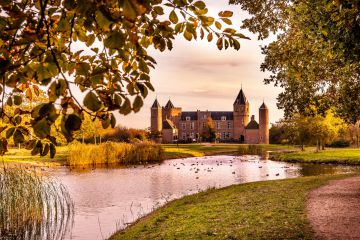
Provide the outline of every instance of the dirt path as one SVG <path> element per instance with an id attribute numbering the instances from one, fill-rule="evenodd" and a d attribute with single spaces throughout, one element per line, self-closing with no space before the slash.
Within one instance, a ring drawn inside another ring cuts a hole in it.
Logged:
<path id="1" fill-rule="evenodd" d="M 352 177 L 347 179 L 331 181 L 329 184 L 319 188 L 310 193 L 307 208 L 307 214 L 311 224 L 315 232 L 315 239 L 330 239 L 328 240 L 342 239 L 346 240 L 351 239 L 360 239 L 360 177 Z"/>

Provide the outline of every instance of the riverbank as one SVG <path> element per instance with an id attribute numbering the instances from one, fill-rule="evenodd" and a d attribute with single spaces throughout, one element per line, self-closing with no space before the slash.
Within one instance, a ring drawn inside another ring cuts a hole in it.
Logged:
<path id="1" fill-rule="evenodd" d="M 201 144 L 163 144 L 164 152 L 164 160 L 181 158 L 194 157 L 198 157 L 216 155 L 232 155 L 239 154 L 240 150 L 249 146 L 245 144 L 234 144 L 218 143 L 214 144 L 208 143 L 203 143 Z M 294 147 L 289 145 L 279 145 L 271 144 L 267 145 L 251 145 L 256 147 L 264 152 L 268 151 L 281 152 L 294 151 L 298 149 Z"/>
<path id="2" fill-rule="evenodd" d="M 239 153 L 239 147 L 243 148 L 249 146 L 242 144 L 211 144 L 206 143 L 202 144 L 165 144 L 161 145 L 163 149 L 162 160 L 176 159 L 181 158 L 206 156 L 215 155 L 234 155 Z M 23 149 L 11 148 L 5 155 L 0 157 L 0 162 L 8 164 L 33 165 L 36 166 L 56 166 L 69 165 L 69 154 L 70 148 L 67 146 L 57 147 L 57 153 L 54 159 L 52 159 L 48 156 L 41 157 L 37 155 L 33 157 L 30 153 L 30 150 Z M 282 151 L 280 152 L 294 151 L 296 148 L 286 145 L 273 145 L 255 145 L 265 151 Z"/>
<path id="3" fill-rule="evenodd" d="M 356 165 L 360 165 L 360 149 L 358 148 L 329 149 L 318 152 L 316 152 L 314 148 L 310 148 L 305 151 L 287 152 L 275 152 L 271 154 L 271 159 L 276 161 L 280 161 L 296 163 L 296 162 L 301 163 L 335 164 Z"/>
<path id="4" fill-rule="evenodd" d="M 306 215 L 306 202 L 308 193 L 312 190 L 326 184 L 330 180 L 344 178 L 345 175 L 321 176 L 309 177 L 235 185 L 221 189 L 211 189 L 207 191 L 185 197 L 171 202 L 138 221 L 126 229 L 115 234 L 110 239 L 114 240 L 119 239 L 215 239 L 313 239 L 313 233 Z"/>

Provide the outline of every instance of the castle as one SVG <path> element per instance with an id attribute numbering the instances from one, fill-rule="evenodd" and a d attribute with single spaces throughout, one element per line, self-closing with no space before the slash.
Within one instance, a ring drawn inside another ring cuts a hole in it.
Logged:
<path id="1" fill-rule="evenodd" d="M 161 107 L 156 98 L 151 108 L 151 131 L 161 133 L 160 141 L 163 143 L 170 143 L 178 141 L 183 142 L 202 141 L 202 134 L 211 121 L 216 134 L 216 138 L 223 142 L 237 142 L 251 144 L 269 144 L 269 114 L 268 109 L 264 102 L 259 109 L 259 124 L 255 119 L 254 115 L 251 116 L 251 120 L 249 122 L 249 103 L 242 89 L 242 87 L 233 105 L 233 111 L 182 111 L 182 109 L 174 106 L 170 100 L 166 103 L 165 107 Z"/>

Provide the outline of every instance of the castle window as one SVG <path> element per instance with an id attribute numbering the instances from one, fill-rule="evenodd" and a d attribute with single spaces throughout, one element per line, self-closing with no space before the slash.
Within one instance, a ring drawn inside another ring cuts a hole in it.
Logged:
<path id="1" fill-rule="evenodd" d="M 190 134 L 190 138 L 193 139 L 194 137 L 194 132 L 191 132 Z"/>
<path id="2" fill-rule="evenodd" d="M 186 130 L 186 124 L 184 123 L 182 123 L 182 129 L 185 130 Z"/>
<path id="3" fill-rule="evenodd" d="M 216 128 L 219 129 L 220 129 L 220 123 L 218 122 L 216 122 Z"/>
<path id="4" fill-rule="evenodd" d="M 206 122 L 203 122 L 202 125 L 203 128 L 207 127 L 206 126 Z"/>
<path id="5" fill-rule="evenodd" d="M 203 119 L 207 119 L 207 115 L 203 115 Z"/>
<path id="6" fill-rule="evenodd" d="M 190 129 L 193 130 L 194 130 L 194 122 L 191 122 L 190 125 Z"/>
<path id="7" fill-rule="evenodd" d="M 222 116 L 221 119 L 222 121 L 226 121 L 226 116 Z"/>
<path id="8" fill-rule="evenodd" d="M 226 135 L 226 133 L 224 132 L 222 132 L 221 137 L 221 139 L 225 139 Z"/>
<path id="9" fill-rule="evenodd" d="M 186 140 L 186 133 L 182 133 L 182 139 L 185 140 Z"/>
<path id="10" fill-rule="evenodd" d="M 231 129 L 232 128 L 231 123 L 232 122 L 228 122 L 227 125 L 228 129 Z"/>
<path id="11" fill-rule="evenodd" d="M 191 119 L 191 117 L 190 116 L 186 116 L 186 121 L 190 121 Z"/>

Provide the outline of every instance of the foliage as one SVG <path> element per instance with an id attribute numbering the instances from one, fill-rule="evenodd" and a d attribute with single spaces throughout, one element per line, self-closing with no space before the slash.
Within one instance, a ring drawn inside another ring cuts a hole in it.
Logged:
<path id="1" fill-rule="evenodd" d="M 113 129 L 111 129 L 103 134 L 102 137 L 104 141 L 126 142 L 128 143 L 138 141 L 142 141 L 149 140 L 150 137 L 147 131 L 140 129 L 129 128 L 117 126 Z"/>
<path id="2" fill-rule="evenodd" d="M 208 117 L 205 126 L 203 128 L 201 135 L 201 136 L 205 141 L 214 142 L 216 138 L 216 135 L 215 124 L 211 117 Z"/>
<path id="3" fill-rule="evenodd" d="M 304 116 L 297 114 L 290 118 L 282 122 L 286 138 L 287 138 L 290 143 L 296 144 L 300 144 L 304 151 L 304 145 L 309 144 L 316 144 L 319 151 L 321 146 L 323 147 L 327 144 L 338 138 L 342 138 L 348 130 L 347 126 L 343 120 L 335 116 L 332 111 L 327 111 L 325 117 L 320 115 L 310 116 Z"/>
<path id="4" fill-rule="evenodd" d="M 303 115 L 320 113 L 324 114 L 331 107 L 335 107 L 338 114 L 347 122 L 354 123 L 360 119 L 360 57 L 360 5 L 359 1 L 346 0 L 330 1 L 308 0 L 304 1 L 284 0 L 259 1 L 241 0 L 229 0 L 233 4 L 240 4 L 242 8 L 250 13 L 250 17 L 244 21 L 243 27 L 258 35 L 259 39 L 265 39 L 272 33 L 277 33 L 277 40 L 264 47 L 265 60 L 261 67 L 262 71 L 268 71 L 273 74 L 264 81 L 281 87 L 285 90 L 278 97 L 278 106 L 284 109 L 286 118 L 296 113 Z"/>
<path id="5" fill-rule="evenodd" d="M 174 37 L 181 34 L 187 40 L 205 39 L 216 42 L 218 49 L 240 48 L 239 39 L 248 37 L 229 27 L 233 13 L 229 11 L 221 11 L 216 19 L 208 15 L 208 9 L 203 1 L 181 0 L 151 1 L 129 0 L 120 1 L 114 0 L 22 0 L 18 1 L 0 0 L 0 7 L 0 93 L 0 115 L 6 124 L 1 130 L 9 129 L 6 138 L 0 139 L 0 154 L 6 151 L 7 139 L 14 137 L 14 142 L 23 143 L 30 134 L 30 127 L 34 130 L 33 142 L 27 144 L 34 154 L 44 155 L 48 152 L 53 153 L 56 138 L 51 135 L 51 128 L 61 114 L 60 130 L 67 141 L 71 142 L 74 138 L 74 133 L 81 129 L 85 113 L 100 120 L 104 128 L 117 125 L 112 111 L 118 111 L 122 114 L 139 111 L 149 90 L 154 90 L 149 77 L 150 70 L 156 63 L 155 59 L 148 55 L 147 50 L 150 46 L 160 51 L 171 50 Z M 20 106 L 14 114 L 6 112 L 5 105 L 20 105 L 23 96 L 32 101 L 34 94 L 38 95 L 39 89 L 47 89 L 48 100 L 32 108 L 30 122 L 26 124 L 19 123 L 17 119 L 25 113 Z M 73 94 L 78 88 L 84 95 L 82 104 Z"/>
<path id="6" fill-rule="evenodd" d="M 75 143 L 69 146 L 69 150 L 68 163 L 71 167 L 75 168 L 102 165 L 111 165 L 122 164 L 120 165 L 138 164 L 155 163 L 163 161 L 163 151 L 161 145 L 158 145 L 151 142 L 141 142 L 132 144 L 126 143 L 121 143 L 107 142 L 98 145 L 88 144 L 83 144 Z"/>
<path id="7" fill-rule="evenodd" d="M 349 131 L 350 129 L 349 133 L 351 141 L 359 148 L 360 146 L 360 120 L 354 124 L 351 124 L 349 127 Z"/>
<path id="8" fill-rule="evenodd" d="M 286 128 L 283 122 L 278 122 L 274 124 L 271 124 L 271 126 L 269 130 L 269 140 L 270 144 L 283 144 L 287 142 L 286 135 Z"/>
<path id="9" fill-rule="evenodd" d="M 2 239 L 62 239 L 72 225 L 73 215 L 73 203 L 69 195 L 64 186 L 48 179 L 43 178 L 33 173 L 20 169 L 11 168 L 11 169 L 4 168 L 0 170 L 0 234 Z"/>
<path id="10" fill-rule="evenodd" d="M 336 140 L 327 145 L 328 147 L 337 148 L 343 148 L 348 147 L 350 146 L 350 142 L 342 139 L 338 140 Z"/>

